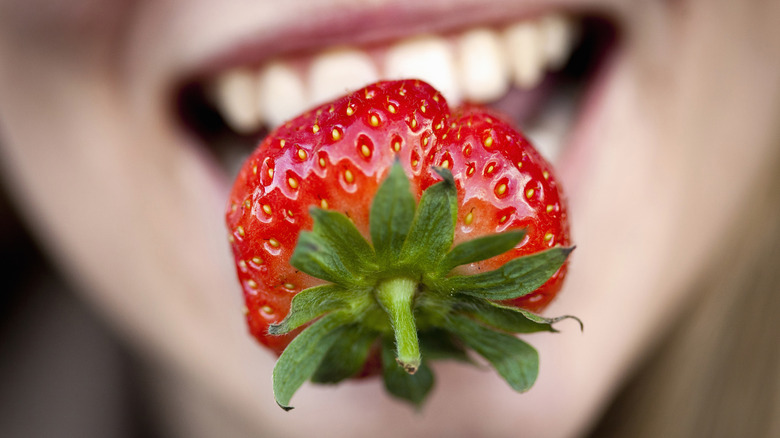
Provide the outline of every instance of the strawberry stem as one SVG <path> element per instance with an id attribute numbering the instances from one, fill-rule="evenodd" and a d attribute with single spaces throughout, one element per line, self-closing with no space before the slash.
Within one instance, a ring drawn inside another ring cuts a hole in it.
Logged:
<path id="1" fill-rule="evenodd" d="M 389 279 L 381 282 L 376 289 L 377 300 L 388 315 L 393 329 L 396 345 L 396 359 L 408 374 L 414 374 L 420 366 L 421 357 L 417 332 L 413 310 L 413 301 L 417 288 L 417 283 L 409 278 L 402 277 Z"/>
<path id="2" fill-rule="evenodd" d="M 504 379 L 517 391 L 527 391 L 537 376 L 538 356 L 535 350 L 510 334 L 555 330 L 551 325 L 563 318 L 545 318 L 499 302 L 532 293 L 560 269 L 573 248 L 556 247 L 514 259 L 493 270 L 466 276 L 453 268 L 489 259 L 515 247 L 524 238 L 525 230 L 513 230 L 453 245 L 457 211 L 457 191 L 452 175 L 447 169 L 435 168 L 443 180 L 427 188 L 416 205 L 403 169 L 397 162 L 375 196 L 370 215 L 372 244 L 368 242 L 348 217 L 336 211 L 311 208 L 312 230 L 301 232 L 290 262 L 297 270 L 330 283 L 312 287 L 300 292 L 292 299 L 290 311 L 283 320 L 269 327 L 269 334 L 280 335 L 304 328 L 281 355 L 274 371 L 274 391 L 277 402 L 287 410 L 292 396 L 306 379 L 330 384 L 354 376 L 371 366 L 367 362 L 378 346 L 377 338 L 381 338 L 381 365 L 386 387 L 391 394 L 419 406 L 435 383 L 428 364 L 430 360 L 446 358 L 470 361 L 464 347 L 469 347 L 489 361 Z M 422 361 L 421 349 L 427 360 Z"/>

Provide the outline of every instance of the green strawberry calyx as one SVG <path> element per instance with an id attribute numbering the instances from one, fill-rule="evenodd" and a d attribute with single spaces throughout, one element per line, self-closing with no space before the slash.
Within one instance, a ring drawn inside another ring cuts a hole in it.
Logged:
<path id="1" fill-rule="evenodd" d="M 556 330 L 551 326 L 559 320 L 570 317 L 546 318 L 499 302 L 530 294 L 541 286 L 564 264 L 573 247 L 557 247 L 511 260 L 496 270 L 470 275 L 459 275 L 453 268 L 489 259 L 513 248 L 526 236 L 522 229 L 481 237 L 453 246 L 457 214 L 456 186 L 452 174 L 446 168 L 433 168 L 443 180 L 425 190 L 417 206 L 402 166 L 396 162 L 375 195 L 369 217 L 371 243 L 367 242 L 349 219 L 341 213 L 312 207 L 313 230 L 301 232 L 290 262 L 295 268 L 329 283 L 301 291 L 292 300 L 290 312 L 283 320 L 270 326 L 269 334 L 282 335 L 307 325 L 280 355 L 273 372 L 273 387 L 276 402 L 287 411 L 294 392 L 308 379 L 318 383 L 335 383 L 360 373 L 370 355 L 380 350 L 385 387 L 393 395 L 420 407 L 433 385 L 433 374 L 428 365 L 429 360 L 446 358 L 470 361 L 466 348 L 471 349 L 488 361 L 513 389 L 522 392 L 531 388 L 538 374 L 538 355 L 535 349 L 512 334 Z"/>

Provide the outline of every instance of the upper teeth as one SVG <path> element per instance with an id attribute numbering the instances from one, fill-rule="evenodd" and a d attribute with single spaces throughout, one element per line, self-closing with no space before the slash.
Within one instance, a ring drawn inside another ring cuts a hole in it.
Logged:
<path id="1" fill-rule="evenodd" d="M 262 125 L 277 126 L 299 112 L 380 79 L 415 78 L 425 80 L 439 90 L 453 107 L 464 100 L 482 104 L 500 98 L 512 84 L 519 88 L 535 87 L 544 76 L 544 70 L 562 67 L 572 48 L 576 27 L 572 20 L 555 13 L 535 19 L 516 23 L 498 31 L 485 28 L 470 29 L 450 38 L 435 36 L 419 36 L 395 42 L 374 56 L 357 48 L 329 49 L 311 58 L 303 69 L 295 70 L 290 63 L 283 60 L 272 61 L 255 70 L 244 67 L 233 68 L 218 75 L 210 86 L 212 97 L 227 123 L 237 132 L 248 133 L 255 131 Z"/>
<path id="2" fill-rule="evenodd" d="M 511 53 L 510 47 L 505 48 L 499 35 L 494 31 L 482 28 L 469 31 L 461 35 L 458 47 L 458 53 L 459 63 L 457 67 L 460 72 L 460 84 L 463 94 L 470 100 L 476 102 L 483 102 L 496 100 L 505 94 L 510 86 L 508 58 L 504 52 Z"/>
<path id="3" fill-rule="evenodd" d="M 354 49 L 342 49 L 322 53 L 314 58 L 309 68 L 309 85 L 310 101 L 316 103 L 328 101 L 355 89 L 357 84 L 368 84 L 376 81 L 379 75 L 376 66 L 364 52 Z"/>
<path id="4" fill-rule="evenodd" d="M 455 57 L 450 43 L 440 36 L 423 36 L 398 42 L 387 49 L 385 60 L 385 77 L 389 79 L 399 79 L 412 78 L 424 80 L 437 88 L 452 104 L 460 101 L 461 95 L 456 72 Z"/>
<path id="5" fill-rule="evenodd" d="M 221 105 L 228 122 L 239 132 L 250 132 L 256 129 L 264 120 L 274 126 L 282 123 L 299 112 L 308 105 L 308 97 L 300 77 L 291 67 L 282 62 L 271 62 L 262 69 L 257 76 L 257 83 L 243 91 L 256 99 L 255 111 L 251 114 L 255 117 L 254 124 L 237 126 L 233 123 L 236 119 L 231 114 L 233 110 L 230 100 Z"/>

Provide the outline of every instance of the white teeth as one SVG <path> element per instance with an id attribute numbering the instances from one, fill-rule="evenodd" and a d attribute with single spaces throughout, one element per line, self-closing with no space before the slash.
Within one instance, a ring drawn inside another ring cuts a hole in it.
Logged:
<path id="1" fill-rule="evenodd" d="M 403 41 L 390 47 L 386 53 L 385 64 L 385 76 L 389 79 L 398 79 L 409 78 L 420 79 L 427 82 L 440 91 L 450 105 L 457 105 L 461 99 L 461 94 L 457 83 L 453 51 L 448 42 L 443 38 L 431 36 L 426 36 Z"/>
<path id="2" fill-rule="evenodd" d="M 513 24 L 499 31 L 483 28 L 470 29 L 446 39 L 438 36 L 421 36 L 397 42 L 375 52 L 384 71 L 380 72 L 376 60 L 365 51 L 353 48 L 330 49 L 315 56 L 299 71 L 286 61 L 272 61 L 256 72 L 246 68 L 236 68 L 219 75 L 209 87 L 210 94 L 226 122 L 235 132 L 252 133 L 264 125 L 273 128 L 306 109 L 381 79 L 420 79 L 428 82 L 442 93 L 452 107 L 464 100 L 476 103 L 487 103 L 501 98 L 511 85 L 521 89 L 531 89 L 543 80 L 546 71 L 563 67 L 574 45 L 577 30 L 576 23 L 569 17 L 557 14 L 550 14 L 536 19 Z"/>
<path id="3" fill-rule="evenodd" d="M 551 14 L 544 17 L 540 20 L 540 25 L 542 34 L 543 50 L 546 62 L 550 68 L 554 69 L 562 67 L 569 55 L 574 41 L 575 26 L 564 16 L 555 14 Z"/>
<path id="4" fill-rule="evenodd" d="M 576 109 L 571 103 L 576 97 L 576 90 L 570 87 L 560 90 L 545 106 L 545 110 L 539 114 L 524 129 L 525 133 L 540 153 L 549 161 L 553 163 L 557 162 L 561 154 L 565 139 Z"/>
<path id="5" fill-rule="evenodd" d="M 477 29 L 464 33 L 460 38 L 458 48 L 458 66 L 460 73 L 460 84 L 465 99 L 477 103 L 482 103 L 496 100 L 505 94 L 509 87 L 508 62 L 499 37 L 495 32 L 487 29 Z"/>
<path id="6" fill-rule="evenodd" d="M 353 49 L 341 49 L 324 53 L 314 58 L 310 67 L 309 75 L 310 103 L 312 105 L 328 101 L 341 95 L 377 81 L 379 77 L 375 64 L 365 52 Z"/>
<path id="7" fill-rule="evenodd" d="M 222 115 L 233 130 L 240 133 L 248 133 L 257 129 L 261 125 L 255 98 L 256 83 L 254 74 L 247 69 L 236 69 L 227 72 L 217 77 L 212 92 L 217 103 L 222 110 Z"/>
<path id="8" fill-rule="evenodd" d="M 283 123 L 304 109 L 307 103 L 303 81 L 297 73 L 289 66 L 282 62 L 273 62 L 265 67 L 260 74 L 258 88 L 258 102 L 260 110 L 269 126 L 275 127 Z"/>
<path id="9" fill-rule="evenodd" d="M 506 47 L 515 85 L 520 88 L 531 88 L 538 84 L 543 77 L 544 69 L 544 54 L 542 48 L 542 36 L 540 28 L 533 22 L 523 22 L 511 26 L 507 28 L 504 35 Z"/>
<path id="10" fill-rule="evenodd" d="M 524 129 L 524 133 L 531 142 L 536 150 L 549 162 L 556 163 L 560 154 L 559 145 L 563 145 L 563 140 L 559 132 L 554 129 L 546 127 L 533 127 Z"/>

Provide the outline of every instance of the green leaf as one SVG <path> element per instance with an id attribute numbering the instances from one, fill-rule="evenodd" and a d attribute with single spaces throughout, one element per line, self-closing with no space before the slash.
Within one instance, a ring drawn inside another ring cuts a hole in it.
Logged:
<path id="1" fill-rule="evenodd" d="M 555 318 L 545 318 L 534 314 L 523 309 L 507 306 L 481 299 L 472 297 L 469 299 L 460 301 L 458 307 L 463 310 L 468 314 L 488 325 L 507 332 L 516 333 L 531 333 L 543 331 L 556 332 L 558 331 L 552 327 L 552 324 L 566 318 L 573 318 L 578 321 L 576 317 L 566 316 Z"/>
<path id="2" fill-rule="evenodd" d="M 455 184 L 451 174 L 447 169 L 435 168 L 442 176 L 444 180 L 430 187 L 423 192 L 411 229 L 402 249 L 401 259 L 404 264 L 413 266 L 419 269 L 431 269 L 437 266 L 444 255 L 452 246 L 457 215 L 457 196 Z"/>
<path id="3" fill-rule="evenodd" d="M 362 284 L 366 273 L 376 270 L 376 259 L 372 248 L 359 232 L 353 223 L 345 216 L 339 213 L 312 207 L 310 213 L 314 221 L 312 232 L 301 232 L 294 252 L 290 260 L 291 265 L 308 274 L 326 281 L 348 285 Z"/>
<path id="4" fill-rule="evenodd" d="M 360 281 L 344 263 L 337 252 L 327 240 L 318 235 L 311 232 L 302 231 L 299 235 L 298 242 L 289 263 L 297 269 L 317 278 L 333 283 L 337 283 L 345 285 L 349 285 Z"/>
<path id="5" fill-rule="evenodd" d="M 401 165 L 397 161 L 392 167 L 389 174 L 377 191 L 370 212 L 370 230 L 372 242 L 379 261 L 396 261 L 400 255 L 402 247 L 412 225 L 415 213 L 416 203 L 410 189 L 409 181 Z"/>
<path id="6" fill-rule="evenodd" d="M 370 352 L 378 336 L 377 332 L 366 329 L 359 325 L 351 325 L 346 327 L 340 336 L 328 351 L 311 380 L 316 383 L 336 383 L 353 376 L 362 370 Z"/>
<path id="7" fill-rule="evenodd" d="M 428 330 L 422 331 L 418 333 L 422 356 L 428 361 L 435 360 L 451 359 L 468 363 L 473 363 L 463 346 L 453 338 L 452 334 L 443 329 L 435 328 Z"/>
<path id="8" fill-rule="evenodd" d="M 444 279 L 437 283 L 440 290 L 450 293 L 458 293 L 491 300 L 504 300 L 520 297 L 536 290 L 548 280 L 563 264 L 573 248 L 556 247 L 551 249 L 515 259 L 508 262 L 501 267 L 492 271 L 468 276 L 455 276 Z"/>
<path id="9" fill-rule="evenodd" d="M 432 166 L 432 169 L 442 178 L 442 182 L 453 188 L 455 187 L 455 181 L 451 171 L 448 168 L 439 166 Z"/>
<path id="10" fill-rule="evenodd" d="M 273 335 L 281 335 L 289 332 L 301 326 L 326 313 L 341 309 L 347 310 L 357 302 L 361 294 L 370 297 L 368 290 L 348 290 L 338 285 L 328 284 L 303 290 L 293 297 L 290 312 L 282 321 L 269 327 L 269 333 Z"/>
<path id="11" fill-rule="evenodd" d="M 331 347 L 338 339 L 344 331 L 344 325 L 351 322 L 346 314 L 342 312 L 335 312 L 325 316 L 301 332 L 287 347 L 277 361 L 273 371 L 273 387 L 275 400 L 279 406 L 286 410 L 292 409 L 289 403 L 293 395 L 302 384 L 313 375 Z"/>
<path id="12" fill-rule="evenodd" d="M 539 365 L 538 354 L 535 349 L 526 343 L 508 334 L 492 330 L 462 315 L 454 315 L 450 320 L 450 330 L 468 346 L 486 359 L 507 382 L 513 389 L 519 392 L 524 392 L 531 388 L 537 377 Z"/>
<path id="13" fill-rule="evenodd" d="M 311 207 L 310 212 L 314 222 L 312 231 L 328 239 L 348 266 L 358 266 L 368 264 L 374 264 L 375 255 L 372 248 L 359 232 L 352 221 L 344 215 L 335 211 L 325 210 L 315 207 Z"/>
<path id="14" fill-rule="evenodd" d="M 443 275 L 449 272 L 454 268 L 458 266 L 485 260 L 504 253 L 512 249 L 522 240 L 525 235 L 525 230 L 516 230 L 503 233 L 485 236 L 461 243 L 450 250 L 440 264 L 438 269 L 439 273 Z"/>
<path id="15" fill-rule="evenodd" d="M 396 362 L 393 344 L 390 339 L 386 339 L 383 343 L 382 358 L 384 385 L 388 392 L 394 396 L 410 402 L 419 408 L 427 397 L 434 384 L 434 377 L 432 371 L 424 361 L 415 374 L 409 374 Z"/>
<path id="16" fill-rule="evenodd" d="M 564 315 L 556 317 L 550 318 L 544 317 L 533 313 L 524 309 L 515 309 L 524 315 L 528 319 L 538 324 L 544 324 L 551 325 L 556 323 L 562 320 L 568 319 L 572 319 L 578 323 L 581 331 L 584 331 L 584 325 L 582 321 L 577 317 L 572 315 Z M 496 303 L 493 303 L 494 306 L 503 307 L 507 307 Z M 551 331 L 556 332 L 558 331 L 553 328 Z"/>

